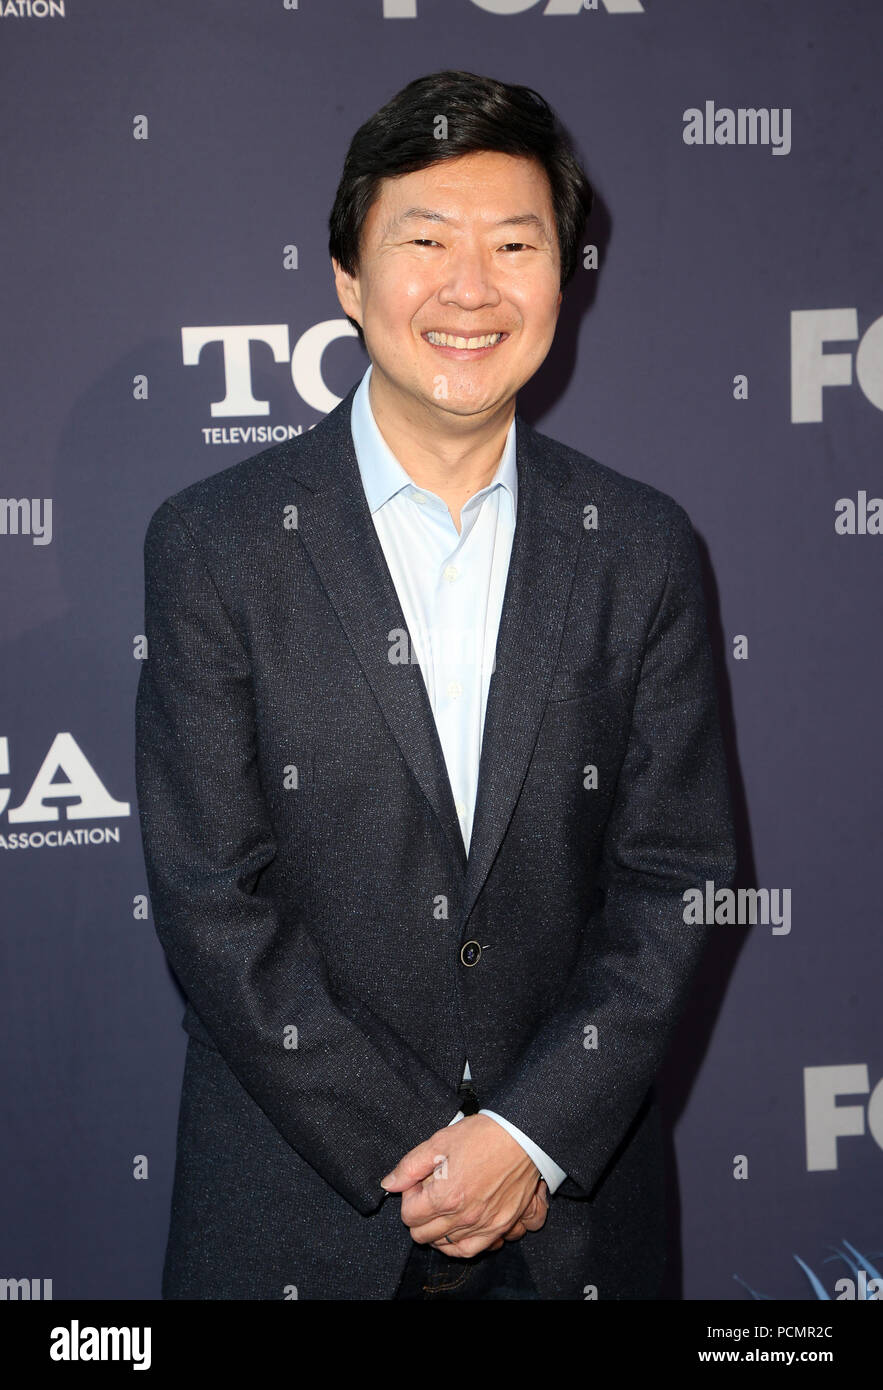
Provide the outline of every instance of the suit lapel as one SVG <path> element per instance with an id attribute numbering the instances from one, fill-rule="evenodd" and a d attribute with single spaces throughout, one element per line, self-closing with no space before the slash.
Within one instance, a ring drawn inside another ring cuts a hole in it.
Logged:
<path id="1" fill-rule="evenodd" d="M 555 666 L 582 532 L 580 507 L 573 496 L 561 496 L 559 479 L 548 464 L 541 438 L 518 414 L 516 418 L 516 448 L 518 479 L 517 517 L 484 724 L 476 803 L 464 890 L 463 914 L 468 916 L 481 890 L 507 828 L 530 761 L 544 711 L 547 689 Z"/>
<path id="2" fill-rule="evenodd" d="M 542 719 L 546 689 L 554 667 L 573 577 L 581 530 L 579 511 L 573 497 L 559 499 L 558 480 L 549 466 L 539 436 L 518 416 L 516 423 L 518 490 L 517 517 L 485 720 L 473 830 L 467 859 L 441 744 L 419 666 L 389 661 L 390 633 L 407 627 L 363 489 L 349 425 L 354 386 L 341 403 L 287 454 L 293 469 L 311 491 L 299 507 L 299 533 L 400 749 L 438 819 L 465 874 L 464 917 L 479 894 L 510 820 Z"/>

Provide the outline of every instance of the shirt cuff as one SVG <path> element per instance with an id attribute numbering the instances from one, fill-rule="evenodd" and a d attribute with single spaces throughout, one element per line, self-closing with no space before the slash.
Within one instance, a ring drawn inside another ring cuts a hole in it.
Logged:
<path id="1" fill-rule="evenodd" d="M 449 1122 L 447 1127 L 461 1120 L 465 1117 L 463 1110 L 459 1110 L 453 1119 Z"/>
<path id="2" fill-rule="evenodd" d="M 550 1196 L 556 1191 L 567 1175 L 545 1152 L 520 1130 L 495 1112 L 483 1109 L 478 1113 L 488 1115 L 500 1124 L 522 1147 L 537 1167 L 546 1183 Z M 463 1117 L 462 1112 L 458 1112 L 454 1122 Z"/>

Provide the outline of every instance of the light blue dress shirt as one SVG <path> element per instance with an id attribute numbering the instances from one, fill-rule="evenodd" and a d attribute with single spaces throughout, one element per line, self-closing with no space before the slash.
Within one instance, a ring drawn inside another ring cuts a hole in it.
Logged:
<path id="1" fill-rule="evenodd" d="M 389 448 L 376 423 L 369 399 L 370 364 L 355 394 L 351 410 L 351 432 L 364 491 L 407 626 L 408 658 L 419 662 L 441 744 L 465 846 L 468 854 L 476 796 L 484 720 L 518 506 L 514 418 L 509 428 L 499 467 L 490 484 L 469 498 L 461 510 L 461 530 L 459 534 L 445 502 L 435 494 L 416 485 Z M 527 1152 L 553 1193 L 567 1174 L 521 1131 L 495 1112 L 480 1110 L 503 1126 Z M 463 1079 L 471 1076 L 467 1060 Z M 459 1111 L 450 1124 L 464 1118 Z"/>

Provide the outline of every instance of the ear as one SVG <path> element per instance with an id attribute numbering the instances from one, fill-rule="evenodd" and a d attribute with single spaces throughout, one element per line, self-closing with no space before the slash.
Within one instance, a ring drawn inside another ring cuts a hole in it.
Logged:
<path id="1" fill-rule="evenodd" d="M 346 314 L 357 321 L 361 326 L 362 322 L 360 281 L 358 275 L 352 276 L 342 268 L 336 259 L 332 257 L 331 262 L 334 275 L 336 292 L 341 306 Z"/>

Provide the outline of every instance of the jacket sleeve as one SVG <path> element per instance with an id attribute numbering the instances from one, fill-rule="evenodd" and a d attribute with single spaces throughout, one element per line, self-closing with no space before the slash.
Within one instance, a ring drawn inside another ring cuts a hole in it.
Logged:
<path id="1" fill-rule="evenodd" d="M 401 1038 L 368 1014 L 355 1021 L 332 995 L 322 955 L 305 926 L 282 926 L 273 898 L 256 891 L 262 873 L 278 850 L 258 772 L 256 717 L 248 651 L 230 617 L 184 518 L 169 500 L 151 517 L 145 540 L 145 628 L 148 644 L 136 698 L 136 785 L 148 883 L 157 934 L 171 966 L 196 1013 L 231 1071 L 289 1144 L 363 1215 L 375 1210 L 386 1197 L 379 1181 L 410 1148 L 447 1124 L 458 1103 L 457 1091 L 424 1064 Z"/>
<path id="2" fill-rule="evenodd" d="M 710 928 L 683 922 L 684 891 L 713 879 L 717 888 L 728 885 L 736 869 L 728 783 L 721 737 L 696 542 L 687 514 L 676 505 L 670 528 L 669 562 L 658 606 L 647 633 L 627 746 L 605 832 L 601 870 L 602 901 L 586 922 L 579 956 L 567 993 L 498 1086 L 482 1097 L 483 1104 L 505 1116 L 556 1158 L 569 1177 L 561 1195 L 588 1195 L 598 1182 L 654 1081 Z M 592 1023 L 598 1029 L 596 1049 L 585 1048 L 585 1028 Z"/>

